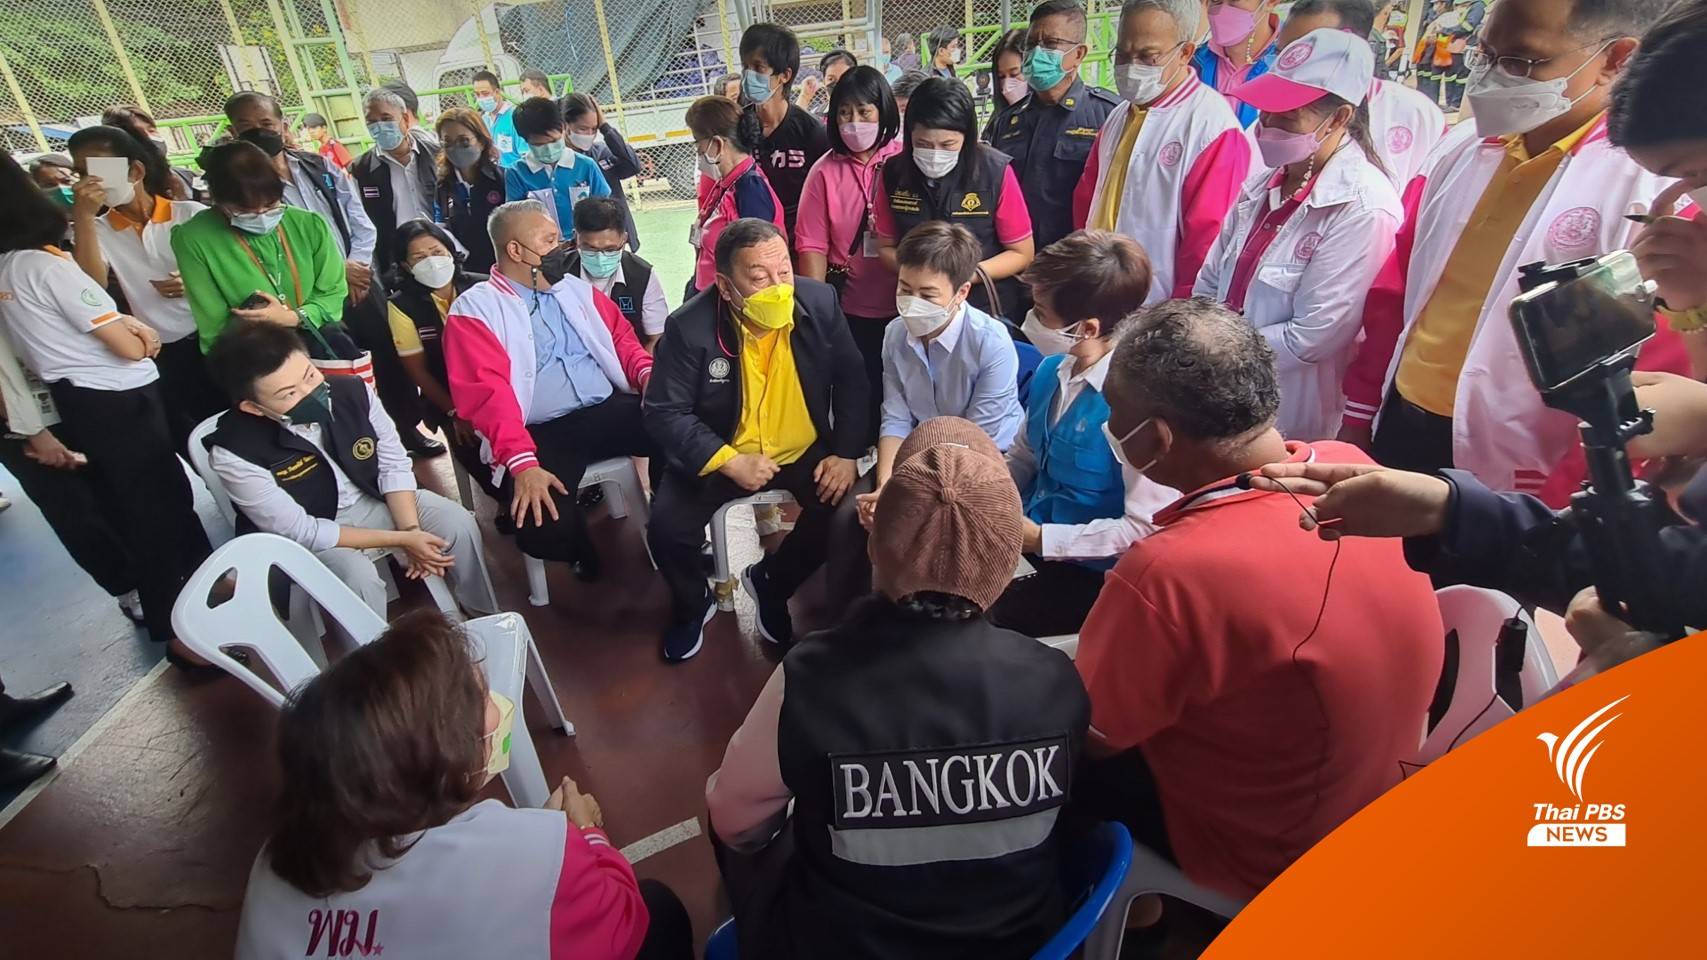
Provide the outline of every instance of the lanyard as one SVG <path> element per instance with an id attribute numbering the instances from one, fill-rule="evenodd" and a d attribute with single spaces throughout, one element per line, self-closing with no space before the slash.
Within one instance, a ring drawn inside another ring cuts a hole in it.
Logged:
<path id="1" fill-rule="evenodd" d="M 710 195 L 708 204 L 699 211 L 699 217 L 696 226 L 701 229 L 711 217 L 724 197 L 732 188 L 735 181 L 746 175 L 747 170 L 743 169 L 740 173 L 732 176 L 724 183 L 716 184 L 716 192 Z"/>
<path id="2" fill-rule="evenodd" d="M 291 249 L 281 226 L 276 229 L 276 235 L 280 243 L 286 263 L 292 278 L 296 301 L 287 305 L 298 309 L 303 302 L 302 288 L 299 274 Z M 285 296 L 282 287 L 281 278 L 265 267 L 251 247 L 247 237 L 238 231 L 238 240 L 246 254 L 272 285 L 274 294 L 282 300 Z"/>

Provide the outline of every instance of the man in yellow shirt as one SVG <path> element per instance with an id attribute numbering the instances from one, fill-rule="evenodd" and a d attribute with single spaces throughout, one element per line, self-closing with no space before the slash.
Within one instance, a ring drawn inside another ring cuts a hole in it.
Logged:
<path id="1" fill-rule="evenodd" d="M 648 533 L 652 553 L 672 592 L 672 620 L 663 637 L 663 659 L 675 663 L 696 655 L 715 605 L 699 565 L 704 525 L 724 503 L 767 489 L 787 490 L 801 506 L 801 519 L 774 555 L 742 573 L 743 584 L 756 601 L 758 630 L 768 641 L 786 646 L 794 637 L 787 599 L 825 560 L 831 513 L 855 480 L 854 461 L 864 453 L 868 387 L 861 358 L 831 286 L 793 275 L 786 240 L 773 223 L 748 217 L 727 226 L 715 245 L 716 285 L 686 303 L 668 319 L 644 402 L 644 423 L 668 459 L 655 496 Z"/>

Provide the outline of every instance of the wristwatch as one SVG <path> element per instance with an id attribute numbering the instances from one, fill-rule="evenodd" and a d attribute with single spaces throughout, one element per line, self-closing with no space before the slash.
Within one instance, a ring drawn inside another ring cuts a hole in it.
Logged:
<path id="1" fill-rule="evenodd" d="M 1666 318 L 1670 327 L 1678 333 L 1695 333 L 1707 329 L 1707 304 L 1687 310 L 1676 311 L 1666 307 L 1661 307 L 1661 312 Z"/>

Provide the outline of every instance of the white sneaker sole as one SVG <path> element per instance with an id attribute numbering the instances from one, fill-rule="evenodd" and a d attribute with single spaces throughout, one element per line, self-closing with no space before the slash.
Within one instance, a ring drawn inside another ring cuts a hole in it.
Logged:
<path id="1" fill-rule="evenodd" d="M 741 573 L 740 578 L 743 589 L 753 600 L 755 604 L 755 625 L 761 637 L 768 643 L 774 646 L 781 646 L 780 642 L 768 632 L 758 609 L 759 601 L 757 591 L 751 579 L 751 565 Z"/>

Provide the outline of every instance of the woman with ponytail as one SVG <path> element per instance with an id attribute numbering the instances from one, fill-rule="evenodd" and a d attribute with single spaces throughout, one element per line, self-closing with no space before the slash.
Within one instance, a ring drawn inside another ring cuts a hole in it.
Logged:
<path id="1" fill-rule="evenodd" d="M 1254 134 L 1264 167 L 1249 180 L 1204 263 L 1193 292 L 1219 301 L 1247 317 L 1275 351 L 1281 394 L 1278 428 L 1289 440 L 1312 441 L 1335 437 L 1343 408 L 1342 380 L 1356 350 L 1365 299 L 1380 268 L 1390 257 L 1402 216 L 1402 204 L 1370 140 L 1368 102 L 1375 55 L 1366 40 L 1341 30 L 1319 28 L 1291 44 L 1281 53 L 1272 71 L 1235 89 L 1234 96 L 1262 111 Z"/>
<path id="2" fill-rule="evenodd" d="M 706 96 L 695 101 L 686 112 L 685 122 L 691 132 L 698 171 L 698 210 L 689 238 L 697 250 L 695 274 L 684 297 L 690 299 L 699 291 L 714 286 L 716 242 L 724 227 L 738 219 L 752 217 L 770 221 L 785 231 L 783 206 L 754 157 L 763 139 L 761 121 L 753 108 L 742 109 L 735 101 L 719 96 Z"/>

